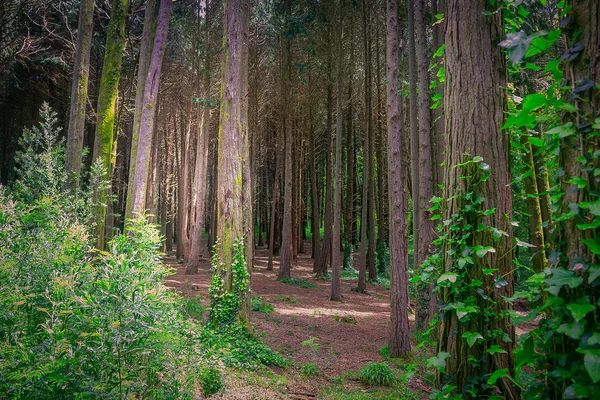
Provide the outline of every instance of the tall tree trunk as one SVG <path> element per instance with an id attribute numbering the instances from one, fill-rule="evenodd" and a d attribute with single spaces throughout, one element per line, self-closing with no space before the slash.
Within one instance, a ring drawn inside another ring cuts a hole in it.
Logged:
<path id="1" fill-rule="evenodd" d="M 275 172 L 274 181 L 272 187 L 271 212 L 270 215 L 269 242 L 269 249 L 267 270 L 273 270 L 273 259 L 275 252 L 276 218 L 279 209 L 278 205 L 280 188 L 279 189 L 281 157 L 279 156 L 281 147 L 280 144 L 280 133 L 277 129 L 275 141 L 276 142 L 275 149 Z"/>
<path id="2" fill-rule="evenodd" d="M 435 185 L 442 184 L 443 178 L 444 144 L 444 127 L 443 104 L 440 104 L 432 111 L 433 125 L 433 129 L 432 133 L 434 138 L 432 141 L 434 158 L 432 158 L 433 166 L 434 189 L 436 193 L 441 194 L 441 189 L 436 189 Z M 438 23 L 433 26 L 433 36 L 432 40 L 433 50 L 436 51 L 444 44 L 444 23 Z M 445 0 L 431 0 L 431 11 L 432 15 L 436 16 L 445 12 Z M 444 102 L 443 101 L 444 84 L 437 79 L 434 79 L 435 85 L 435 95 L 440 97 L 440 103 Z M 442 56 L 432 61 L 438 65 L 432 70 L 435 77 L 439 73 L 442 63 Z"/>
<path id="3" fill-rule="evenodd" d="M 430 81 L 429 76 L 429 65 L 427 53 L 427 43 L 425 14 L 426 0 L 416 0 L 415 14 L 417 62 L 418 68 L 418 111 L 419 127 L 418 170 L 419 174 L 418 189 L 418 195 L 414 201 L 418 203 L 419 239 L 414 248 L 414 269 L 419 271 L 421 263 L 428 258 L 435 233 L 433 221 L 430 220 L 429 201 L 432 197 L 433 181 L 431 162 L 432 158 L 431 143 L 430 99 L 429 92 Z M 417 331 L 424 331 L 433 318 L 436 304 L 436 296 L 432 293 L 433 285 L 427 285 L 419 290 L 419 298 L 417 307 L 416 324 Z"/>
<path id="4" fill-rule="evenodd" d="M 146 197 L 146 202 L 145 209 L 147 210 L 148 214 L 149 221 L 154 222 L 155 220 L 155 208 L 154 197 L 156 181 L 158 152 L 159 145 L 158 138 L 158 125 L 159 124 L 155 123 L 153 128 L 152 151 L 149 174 L 148 179 Z M 156 113 L 158 113 L 159 103 L 157 100 L 157 108 Z"/>
<path id="5" fill-rule="evenodd" d="M 186 269 L 186 274 L 194 274 L 198 273 L 199 265 L 201 258 L 201 238 L 204 225 L 205 213 L 208 151 L 210 130 L 210 109 L 208 104 L 204 104 L 200 107 L 202 109 L 198 131 L 194 176 L 195 206 L 195 221 L 192 221 L 192 233 L 190 243 L 190 249 L 189 258 Z M 202 72 L 202 88 L 205 98 L 210 98 L 210 55 L 206 53 L 204 63 L 204 69 Z M 208 4 L 205 9 L 205 42 L 207 47 L 210 42 L 210 18 L 212 14 Z"/>
<path id="6" fill-rule="evenodd" d="M 293 237 L 292 233 L 293 225 L 293 190 L 292 186 L 293 182 L 293 165 L 292 154 L 294 143 L 294 139 L 290 114 L 291 111 L 289 106 L 290 100 L 291 64 L 291 42 L 289 35 L 285 34 L 282 67 L 282 95 L 283 105 L 282 113 L 283 119 L 282 123 L 285 136 L 284 200 L 283 224 L 282 239 L 280 251 L 280 262 L 278 276 L 278 280 L 284 279 L 290 277 L 291 266 L 293 254 L 293 249 L 292 245 Z M 286 0 L 286 15 L 289 20 L 291 9 L 291 0 Z"/>
<path id="7" fill-rule="evenodd" d="M 190 197 L 190 173 L 189 169 L 191 146 L 191 109 L 192 103 L 190 102 L 188 111 L 182 110 L 180 114 L 180 164 L 178 170 L 178 207 L 177 220 L 177 258 L 187 260 L 189 244 L 189 219 Z"/>
<path id="8" fill-rule="evenodd" d="M 309 113 L 309 126 L 311 145 L 311 172 L 311 223 L 312 245 L 313 258 L 314 262 L 313 267 L 313 272 L 317 272 L 317 262 L 319 258 L 320 242 L 320 208 L 317 177 L 317 164 L 316 133 L 314 128 L 313 115 L 313 103 L 310 98 L 311 92 L 311 77 L 310 74 L 308 79 Z"/>
<path id="9" fill-rule="evenodd" d="M 341 249 L 342 192 L 343 187 L 342 176 L 342 124 L 343 116 L 342 112 L 343 80 L 343 63 L 344 59 L 343 48 L 343 0 L 338 1 L 338 19 L 335 24 L 338 26 L 337 41 L 337 63 L 336 86 L 337 90 L 336 103 L 336 124 L 335 159 L 335 169 L 333 181 L 333 221 L 332 244 L 332 259 L 331 264 L 332 270 L 331 301 L 342 301 L 340 285 L 340 271 L 342 267 Z"/>
<path id="10" fill-rule="evenodd" d="M 138 147 L 140 139 L 140 127 L 144 103 L 144 95 L 148 73 L 152 57 L 153 48 L 158 20 L 159 0 L 147 0 L 144 17 L 144 24 L 140 46 L 139 60 L 138 64 L 136 94 L 133 125 L 132 129 L 128 187 L 125 214 L 125 220 L 132 217 L 133 198 L 135 170 L 136 168 Z"/>
<path id="11" fill-rule="evenodd" d="M 399 101 L 398 87 L 399 79 L 399 48 L 398 17 L 398 0 L 387 0 L 386 18 L 387 22 L 387 138 L 388 150 L 388 186 L 391 193 L 389 197 L 390 223 L 389 237 L 390 253 L 390 284 L 391 294 L 390 331 L 389 348 L 391 357 L 398 357 L 405 356 L 410 350 L 410 336 L 408 316 L 409 301 L 408 294 L 408 258 L 407 191 L 405 183 L 406 174 L 403 170 L 403 165 L 402 161 L 406 155 L 405 138 Z"/>
<path id="12" fill-rule="evenodd" d="M 67 149 L 65 157 L 65 165 L 66 173 L 68 178 L 65 185 L 66 190 L 78 189 L 81 169 L 83 145 L 84 139 L 86 110 L 90 61 L 90 53 L 92 45 L 93 20 L 94 8 L 94 0 L 82 0 L 80 6 L 77 39 L 77 43 L 73 73 L 69 122 L 67 137 Z"/>
<path id="13" fill-rule="evenodd" d="M 496 252 L 486 256 L 485 261 L 477 259 L 470 269 L 470 278 L 482 281 L 488 298 L 494 301 L 498 318 L 492 322 L 481 320 L 483 314 L 472 315 L 468 323 L 460 322 L 457 310 L 447 310 L 441 317 L 439 333 L 438 351 L 451 354 L 446 363 L 445 376 L 438 372 L 438 385 L 448 384 L 446 377 L 451 377 L 457 394 L 471 398 L 466 391 L 472 384 L 471 378 L 485 376 L 491 372 L 506 368 L 509 375 L 514 376 L 514 355 L 515 331 L 505 313 L 509 305 L 504 299 L 512 296 L 514 288 L 512 253 L 512 202 L 508 136 L 502 130 L 504 120 L 505 76 L 504 57 L 496 43 L 501 33 L 502 13 L 492 13 L 488 0 L 448 0 L 446 14 L 445 107 L 446 144 L 447 154 L 444 197 L 448 199 L 442 219 L 449 219 L 463 207 L 455 193 L 466 193 L 468 182 L 460 177 L 465 171 L 454 166 L 464 162 L 467 153 L 471 156 L 481 156 L 489 166 L 490 176 L 481 186 L 485 209 L 495 209 L 495 213 L 476 223 L 481 223 L 504 231 L 508 236 L 495 240 L 491 231 L 482 232 L 474 240 L 478 245 L 495 247 Z M 485 323 L 486 332 L 504 332 L 470 347 L 462 335 L 466 332 L 478 332 Z M 467 295 L 471 295 L 478 301 L 484 301 L 473 288 L 473 294 L 464 294 L 458 299 L 451 288 L 444 288 L 440 295 L 442 304 L 450 304 L 463 299 Z M 519 399 L 518 392 L 509 379 L 502 378 L 496 383 L 505 399 Z M 506 282 L 505 286 L 496 285 L 492 275 L 483 275 L 482 270 L 486 265 L 492 265 Z M 451 271 L 454 261 L 452 256 L 442 249 L 445 271 Z M 505 351 L 491 354 L 487 351 L 494 344 Z M 489 301 L 481 305 L 489 308 Z M 473 357 L 478 362 L 470 362 Z"/>
<path id="14" fill-rule="evenodd" d="M 407 14 L 408 22 L 408 34 L 409 56 L 408 64 L 409 74 L 409 103 L 410 143 L 411 154 L 410 158 L 411 170 L 411 181 L 410 185 L 412 205 L 413 254 L 413 260 L 416 261 L 419 246 L 420 236 L 420 225 L 419 194 L 419 144 L 417 111 L 417 87 L 416 52 L 414 18 L 414 13 L 415 9 L 414 0 L 408 0 L 408 10 Z"/>
<path id="15" fill-rule="evenodd" d="M 346 144 L 347 159 L 346 168 L 346 186 L 345 209 L 344 230 L 346 242 L 348 246 L 354 246 L 354 218 L 355 220 L 354 207 L 355 169 L 354 150 L 353 105 L 352 97 L 353 79 L 353 71 L 352 67 L 354 62 L 354 35 L 350 40 L 351 44 L 349 70 L 348 74 L 349 78 L 347 104 L 348 108 L 347 115 L 346 129 L 347 133 Z"/>
<path id="16" fill-rule="evenodd" d="M 115 126 L 115 116 L 125 37 L 125 24 L 128 10 L 129 0 L 113 0 L 111 9 L 110 20 L 107 31 L 104 60 L 98 96 L 96 133 L 94 142 L 93 159 L 100 159 L 105 171 L 104 178 L 107 182 L 110 178 L 111 165 L 113 150 L 113 134 Z M 99 249 L 103 249 L 105 245 L 105 223 L 109 189 L 99 191 L 96 196 L 97 204 L 94 214 L 96 245 Z"/>
<path id="17" fill-rule="evenodd" d="M 246 243 L 244 236 L 243 200 L 244 196 L 244 169 L 248 165 L 243 161 L 244 151 L 243 136 L 248 128 L 242 124 L 248 122 L 242 115 L 247 107 L 244 103 L 248 99 L 241 95 L 247 92 L 243 86 L 248 83 L 243 77 L 248 64 L 244 64 L 245 29 L 245 20 L 248 16 L 245 0 L 227 0 L 224 4 L 224 40 L 220 110 L 220 123 L 218 140 L 217 215 L 217 238 L 216 250 L 218 261 L 216 274 L 225 273 L 225 291 L 233 290 L 232 264 L 235 256 L 235 241 Z M 247 315 L 241 311 L 238 316 L 244 323 Z"/>
<path id="18" fill-rule="evenodd" d="M 167 39 L 172 1 L 168 0 L 160 0 L 160 8 L 158 16 L 158 20 L 152 53 L 145 82 L 142 111 L 139 130 L 139 143 L 137 148 L 135 174 L 133 178 L 132 209 L 131 208 L 132 215 L 140 215 L 144 214 L 145 210 L 147 186 L 150 162 L 150 155 L 152 148 L 152 139 L 154 128 L 156 112 L 156 103 L 159 88 L 163 57 Z"/>

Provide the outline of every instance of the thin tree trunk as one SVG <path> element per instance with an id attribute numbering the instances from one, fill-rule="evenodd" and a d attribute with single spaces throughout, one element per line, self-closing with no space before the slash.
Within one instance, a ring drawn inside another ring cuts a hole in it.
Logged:
<path id="1" fill-rule="evenodd" d="M 411 170 L 411 182 L 410 187 L 411 191 L 412 209 L 413 247 L 413 258 L 416 262 L 419 247 L 420 237 L 420 218 L 421 214 L 419 209 L 420 205 L 418 200 L 419 196 L 419 178 L 420 174 L 419 167 L 419 136 L 417 114 L 417 83 L 416 60 L 415 27 L 414 29 L 414 0 L 408 0 L 408 33 L 409 55 L 409 100 L 410 140 L 411 158 L 410 156 Z"/>
<path id="2" fill-rule="evenodd" d="M 82 0 L 80 4 L 76 52 L 73 73 L 68 131 L 67 134 L 67 149 L 65 157 L 65 168 L 68 179 L 65 184 L 65 189 L 70 190 L 78 188 L 81 169 L 83 145 L 84 140 L 87 97 L 90 62 L 90 53 L 92 45 L 93 22 L 94 6 L 94 0 Z"/>
<path id="3" fill-rule="evenodd" d="M 311 140 L 311 206 L 311 218 L 312 250 L 313 254 L 312 256 L 314 261 L 313 268 L 313 272 L 317 272 L 317 262 L 319 258 L 320 242 L 320 207 L 318 190 L 317 175 L 316 134 L 314 127 L 313 116 L 313 103 L 310 98 L 311 92 L 311 77 L 310 74 L 308 79 L 309 113 L 309 129 Z"/>
<path id="4" fill-rule="evenodd" d="M 391 292 L 390 301 L 391 305 L 389 347 L 391 357 L 398 357 L 405 356 L 410 350 L 410 336 L 408 316 L 409 301 L 408 294 L 408 257 L 407 192 L 405 182 L 406 174 L 403 170 L 403 165 L 402 161 L 406 155 L 405 138 L 398 92 L 399 70 L 398 5 L 398 0 L 387 0 L 387 66 L 386 70 L 387 82 L 387 133 L 388 155 L 388 186 L 391 192 L 389 197 L 390 223 L 389 237 L 390 253 L 390 286 Z"/>

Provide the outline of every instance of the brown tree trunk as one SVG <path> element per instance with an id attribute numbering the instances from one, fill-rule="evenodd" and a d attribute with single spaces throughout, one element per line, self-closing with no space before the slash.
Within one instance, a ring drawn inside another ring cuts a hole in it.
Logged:
<path id="1" fill-rule="evenodd" d="M 311 218 L 312 248 L 314 264 L 313 265 L 313 272 L 317 273 L 317 262 L 319 258 L 319 252 L 321 243 L 320 236 L 320 207 L 318 190 L 317 173 L 316 137 L 313 120 L 313 103 L 310 98 L 311 92 L 311 78 L 309 74 L 308 82 L 309 110 L 309 130 L 311 138 L 311 171 Z"/>
<path id="2" fill-rule="evenodd" d="M 486 296 L 494 301 L 498 318 L 491 322 L 481 320 L 482 314 L 474 314 L 467 323 L 461 323 L 455 310 L 446 310 L 440 321 L 438 351 L 451 354 L 446 363 L 445 374 L 438 373 L 438 385 L 448 384 L 447 376 L 456 387 L 455 393 L 471 398 L 465 390 L 471 385 L 470 378 L 483 376 L 497 370 L 506 368 L 509 375 L 514 376 L 514 355 L 515 331 L 508 318 L 504 314 L 509 305 L 504 299 L 513 295 L 514 285 L 512 254 L 512 202 L 508 136 L 502 130 L 504 120 L 505 76 L 504 57 L 496 43 L 501 33 L 502 13 L 492 13 L 488 0 L 448 0 L 446 13 L 445 102 L 445 118 L 447 159 L 445 169 L 445 186 L 444 197 L 448 200 L 443 219 L 449 219 L 461 209 L 460 199 L 454 196 L 458 193 L 466 193 L 468 181 L 459 177 L 467 171 L 453 167 L 465 161 L 466 154 L 482 157 L 489 166 L 489 179 L 480 185 L 485 209 L 495 209 L 495 213 L 478 222 L 505 231 L 508 236 L 495 240 L 491 231 L 482 232 L 471 240 L 478 245 L 495 247 L 495 252 L 487 255 L 484 262 L 478 259 L 470 270 L 470 278 L 482 281 Z M 462 336 L 464 332 L 480 332 L 485 326 L 483 333 L 499 331 L 505 334 L 491 336 L 471 347 Z M 509 379 L 503 377 L 496 383 L 505 399 L 519 399 L 519 393 Z M 507 284 L 498 288 L 492 275 L 483 275 L 482 270 L 486 264 L 498 269 L 497 273 Z M 445 288 L 440 294 L 443 305 L 461 301 L 450 288 Z M 451 271 L 454 260 L 444 249 L 443 253 L 445 271 Z M 486 351 L 493 345 L 499 346 L 505 352 L 492 354 Z M 473 288 L 472 296 L 479 301 L 484 301 Z M 487 300 L 482 306 L 489 307 Z M 477 362 L 471 362 L 473 356 Z"/>
<path id="3" fill-rule="evenodd" d="M 65 168 L 68 179 L 65 183 L 65 189 L 70 190 L 79 187 L 79 178 L 81 171 L 82 156 L 85 127 L 85 122 L 90 62 L 90 53 L 92 45 L 93 20 L 94 8 L 94 0 L 82 0 L 80 6 L 77 39 L 77 43 L 73 74 L 69 120 L 69 124 L 67 134 L 67 148 L 65 158 Z"/>
<path id="4" fill-rule="evenodd" d="M 390 253 L 390 284 L 391 294 L 390 331 L 389 348 L 391 357 L 401 357 L 407 355 L 410 350 L 410 334 L 408 316 L 409 301 L 408 294 L 408 262 L 407 191 L 405 181 L 407 175 L 403 170 L 404 166 L 402 162 L 406 155 L 404 142 L 405 138 L 398 92 L 399 72 L 398 0 L 387 0 L 386 18 L 387 22 L 387 137 L 388 153 L 388 186 L 391 192 L 389 197 L 390 223 L 389 237 Z"/>
<path id="5" fill-rule="evenodd" d="M 411 179 L 410 188 L 411 192 L 412 214 L 413 246 L 413 260 L 416 261 L 419 247 L 420 237 L 420 212 L 419 208 L 420 204 L 418 200 L 419 196 L 419 144 L 417 112 L 417 93 L 416 50 L 414 21 L 415 17 L 414 13 L 415 9 L 414 0 L 408 0 L 408 10 L 407 14 L 408 24 L 408 34 L 409 56 L 408 64 L 409 76 L 409 110 L 410 132 L 410 140 L 409 144 L 411 152 L 410 156 L 411 174 Z M 417 265 L 414 261 L 413 267 Z"/>

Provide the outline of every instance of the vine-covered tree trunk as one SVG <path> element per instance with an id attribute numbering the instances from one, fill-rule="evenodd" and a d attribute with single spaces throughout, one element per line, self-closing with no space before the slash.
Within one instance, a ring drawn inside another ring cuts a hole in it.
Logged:
<path id="1" fill-rule="evenodd" d="M 245 0 L 226 0 L 224 8 L 224 55 L 223 59 L 220 110 L 220 122 L 218 139 L 217 162 L 219 173 L 217 179 L 217 242 L 216 249 L 218 261 L 216 273 L 225 273 L 225 290 L 233 291 L 231 270 L 235 255 L 235 241 L 246 242 L 244 235 L 243 199 L 244 195 L 244 168 L 249 166 L 244 161 L 244 132 L 247 132 L 247 119 L 241 115 L 246 108 L 247 97 L 241 95 L 248 92 L 243 86 L 247 84 L 244 69 L 248 67 L 244 55 L 246 19 L 249 11 L 245 4 Z M 241 311 L 238 317 L 245 321 L 247 314 Z M 241 304 L 245 304 L 247 293 L 242 294 Z"/>
<path id="2" fill-rule="evenodd" d="M 427 43 L 425 13 L 427 0 L 415 0 L 416 47 L 418 71 L 418 117 L 419 121 L 418 158 L 418 180 L 418 194 L 414 201 L 418 203 L 419 239 L 414 248 L 414 267 L 418 270 L 421 264 L 429 255 L 434 237 L 434 225 L 430 218 L 428 210 L 433 188 L 431 137 L 430 99 L 429 90 L 430 83 L 429 76 L 429 63 L 427 53 Z M 424 331 L 433 318 L 436 304 L 436 297 L 432 292 L 433 288 L 431 284 L 419 289 L 417 305 L 416 326 L 417 331 Z"/>
<path id="3" fill-rule="evenodd" d="M 405 182 L 406 174 L 402 171 L 404 166 L 402 160 L 406 155 L 404 143 L 405 139 L 402 121 L 398 87 L 399 79 L 399 49 L 398 18 L 398 0 L 387 0 L 386 20 L 387 26 L 387 59 L 386 63 L 387 91 L 387 134 L 388 156 L 388 185 L 390 192 L 389 201 L 390 221 L 389 239 L 390 251 L 390 286 L 391 292 L 390 301 L 391 305 L 389 347 L 391 357 L 398 357 L 405 356 L 410 350 L 410 336 L 408 316 L 409 301 L 408 292 L 408 261 L 407 190 Z"/>
<path id="4" fill-rule="evenodd" d="M 155 121 L 157 100 L 164 52 L 167 40 L 172 1 L 168 0 L 161 0 L 155 37 L 150 61 L 146 78 L 144 80 L 145 84 L 142 105 L 142 112 L 140 120 L 138 144 L 136 153 L 135 170 L 135 175 L 129 178 L 133 180 L 132 206 L 131 211 L 133 215 L 141 215 L 145 212 L 146 196 L 152 146 L 152 141 Z"/>
<path id="5" fill-rule="evenodd" d="M 451 354 L 446 361 L 445 374 L 438 372 L 438 384 L 447 384 L 447 376 L 456 387 L 455 392 L 471 399 L 466 391 L 475 379 L 485 380 L 494 371 L 505 369 L 510 376 L 514 376 L 514 354 L 515 333 L 506 312 L 510 305 L 503 299 L 512 296 L 514 288 L 512 253 L 512 202 L 508 136 L 501 130 L 504 123 L 505 74 L 504 57 L 497 45 L 502 25 L 502 13 L 492 13 L 488 0 L 448 0 L 446 13 L 445 106 L 446 145 L 447 155 L 444 181 L 446 202 L 443 220 L 451 219 L 464 205 L 457 194 L 470 192 L 469 180 L 460 177 L 467 174 L 463 168 L 455 166 L 464 162 L 467 157 L 480 156 L 489 167 L 489 179 L 481 184 L 481 195 L 485 198 L 483 208 L 495 211 L 477 221 L 468 221 L 471 227 L 479 224 L 501 230 L 506 233 L 496 240 L 491 230 L 480 231 L 470 239 L 475 244 L 494 248 L 483 258 L 473 257 L 473 265 L 467 266 L 468 279 L 483 282 L 479 287 L 472 285 L 460 292 L 447 287 L 440 293 L 442 306 L 454 307 L 442 313 L 439 332 L 438 351 Z M 470 295 L 484 309 L 470 315 L 468 322 L 461 321 L 456 307 L 460 307 L 460 302 L 467 301 Z M 505 399 L 519 399 L 518 391 L 508 378 L 500 378 L 497 384 Z M 445 272 L 457 271 L 455 257 L 442 248 Z M 469 346 L 463 334 L 480 333 L 485 339 Z M 494 316 L 484 320 L 491 300 L 495 305 Z M 497 270 L 492 274 L 485 274 L 483 269 L 491 266 Z M 477 288 L 484 290 L 485 298 L 478 294 Z M 457 235 L 450 230 L 454 227 L 447 227 L 448 235 Z M 496 345 L 499 351 L 487 351 Z"/>
<path id="6" fill-rule="evenodd" d="M 121 68 L 125 35 L 125 25 L 129 0 L 113 0 L 107 34 L 102 72 L 98 96 L 96 133 L 94 142 L 93 159 L 100 159 L 105 170 L 105 180 L 109 181 L 113 149 L 113 137 L 118 90 L 121 73 Z M 99 249 L 103 249 L 105 245 L 105 223 L 107 204 L 109 200 L 108 190 L 102 190 L 96 195 L 97 203 L 93 218 L 95 225 L 96 245 Z"/>
<path id="7" fill-rule="evenodd" d="M 94 0 L 82 0 L 80 6 L 75 59 L 73 70 L 73 76 L 71 94 L 71 99 L 68 130 L 67 135 L 67 148 L 65 158 L 65 169 L 68 178 L 66 182 L 66 189 L 70 190 L 78 187 L 81 170 L 82 156 L 84 139 L 86 110 L 90 61 L 90 54 L 92 43 Z"/>
<path id="8" fill-rule="evenodd" d="M 125 219 L 131 218 L 131 213 L 133 202 L 134 181 L 140 132 L 140 125 L 143 109 L 144 93 L 154 45 L 159 7 L 159 0 L 148 0 L 146 4 L 144 18 L 144 24 L 140 46 L 138 67 L 136 85 L 136 91 L 134 115 L 131 139 L 130 161 L 129 168 L 129 176 L 125 214 Z"/>

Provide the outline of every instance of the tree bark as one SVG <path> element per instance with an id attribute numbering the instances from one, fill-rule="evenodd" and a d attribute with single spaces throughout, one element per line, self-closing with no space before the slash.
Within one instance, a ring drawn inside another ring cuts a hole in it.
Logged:
<path id="1" fill-rule="evenodd" d="M 65 189 L 70 190 L 78 188 L 81 169 L 83 145 L 84 139 L 86 110 L 90 61 L 90 53 L 92 45 L 93 22 L 94 6 L 94 0 L 82 0 L 80 5 L 76 53 L 74 62 L 69 121 L 67 136 L 67 148 L 65 158 L 65 168 L 68 179 L 65 184 Z"/>
<path id="2" fill-rule="evenodd" d="M 410 157 L 411 171 L 411 179 L 410 188 L 411 192 L 412 212 L 413 248 L 413 260 L 416 261 L 419 247 L 420 236 L 420 226 L 419 193 L 419 137 L 417 113 L 417 93 L 416 50 L 414 21 L 415 17 L 414 13 L 415 9 L 414 0 L 408 0 L 408 10 L 407 14 L 408 24 L 408 34 L 409 56 L 408 64 L 409 76 L 409 99 L 410 147 L 411 153 Z M 417 265 L 414 261 L 413 267 Z"/>
<path id="3" fill-rule="evenodd" d="M 514 289 L 514 282 L 512 258 L 512 202 L 508 136 L 502 130 L 504 115 L 505 60 L 496 42 L 501 34 L 502 16 L 501 12 L 493 13 L 487 0 L 449 0 L 447 4 L 446 21 L 446 49 L 445 118 L 447 159 L 445 167 L 445 187 L 444 196 L 447 200 L 443 219 L 449 219 L 460 210 L 459 199 L 454 195 L 466 192 L 468 183 L 459 177 L 464 170 L 455 166 L 465 161 L 466 154 L 473 156 L 481 156 L 490 168 L 489 179 L 481 185 L 485 209 L 495 209 L 495 213 L 480 221 L 475 221 L 504 231 L 508 234 L 495 241 L 491 232 L 483 232 L 472 240 L 481 246 L 493 246 L 497 252 L 488 255 L 484 264 L 478 259 L 470 270 L 470 278 L 482 281 L 488 297 L 495 301 L 498 318 L 490 323 L 486 322 L 485 332 L 503 331 L 507 340 L 503 340 L 503 335 L 487 337 L 485 342 L 470 347 L 462 336 L 464 332 L 479 332 L 484 324 L 475 314 L 468 323 L 460 322 L 456 310 L 449 310 L 442 314 L 439 330 L 438 352 L 447 352 L 451 355 L 446 362 L 445 376 L 452 377 L 452 384 L 456 386 L 455 393 L 471 398 L 465 390 L 472 384 L 469 378 L 478 377 L 506 367 L 509 375 L 514 376 L 514 354 L 515 332 L 504 312 L 511 306 L 503 299 L 512 296 Z M 496 383 L 505 399 L 519 399 L 518 391 L 508 378 L 502 378 Z M 506 282 L 505 286 L 497 287 L 492 275 L 483 275 L 482 270 L 487 265 L 493 265 L 497 272 Z M 441 291 L 441 303 L 447 304 L 460 300 L 449 287 Z M 452 256 L 442 249 L 445 270 L 449 271 L 453 265 Z M 490 354 L 486 351 L 493 345 L 501 347 L 505 353 Z M 447 379 L 438 372 L 438 385 L 447 384 Z M 479 301 L 483 301 L 473 288 L 473 296 Z M 476 357 L 477 363 L 470 362 L 469 357 Z M 489 301 L 481 305 L 489 308 Z"/>
<path id="4" fill-rule="evenodd" d="M 402 116 L 399 99 L 399 48 L 398 17 L 398 0 L 387 0 L 386 20 L 387 24 L 387 65 L 386 69 L 387 83 L 387 134 L 388 156 L 388 187 L 391 192 L 389 197 L 390 223 L 389 237 L 390 253 L 390 284 L 391 294 L 390 331 L 389 348 L 391 357 L 399 357 L 406 356 L 410 351 L 410 334 L 408 316 L 409 300 L 408 295 L 408 256 L 407 193 L 405 181 L 407 174 L 403 172 L 403 165 L 402 161 L 405 157 L 405 137 L 402 123 Z"/>

